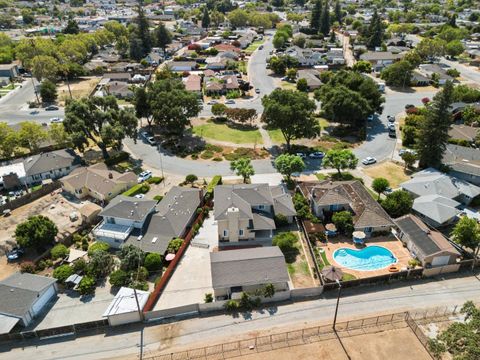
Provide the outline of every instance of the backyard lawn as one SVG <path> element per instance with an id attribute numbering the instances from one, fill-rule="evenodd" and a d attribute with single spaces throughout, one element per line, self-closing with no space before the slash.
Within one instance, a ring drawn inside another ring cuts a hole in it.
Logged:
<path id="1" fill-rule="evenodd" d="M 256 129 L 241 130 L 232 128 L 225 124 L 208 123 L 201 125 L 193 127 L 193 133 L 198 136 L 205 138 L 221 141 L 229 142 L 237 144 L 263 144 L 262 138 L 260 132 Z"/>
<path id="2" fill-rule="evenodd" d="M 298 240 L 294 246 L 291 250 L 283 251 L 285 256 L 287 264 L 287 269 L 293 284 L 295 288 L 299 288 L 310 287 L 315 285 L 308 263 L 306 255 L 298 237 L 298 232 L 293 232 Z"/>
<path id="3" fill-rule="evenodd" d="M 364 169 L 364 173 L 373 178 L 383 177 L 388 180 L 392 189 L 398 188 L 401 183 L 406 181 L 411 178 L 406 174 L 405 174 L 403 166 L 401 166 L 391 162 L 385 162 L 380 164 L 369 167 Z"/>

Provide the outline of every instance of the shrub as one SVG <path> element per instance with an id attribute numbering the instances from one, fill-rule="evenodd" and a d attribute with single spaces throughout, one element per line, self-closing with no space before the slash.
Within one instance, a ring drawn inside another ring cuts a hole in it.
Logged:
<path id="1" fill-rule="evenodd" d="M 65 264 L 58 267 L 53 271 L 53 277 L 57 279 L 60 283 L 64 283 L 67 278 L 74 273 L 74 272 L 73 268 L 68 265 Z"/>
<path id="2" fill-rule="evenodd" d="M 212 144 L 206 144 L 205 146 L 205 150 L 207 150 L 215 152 L 221 152 L 223 150 L 222 147 Z"/>
<path id="3" fill-rule="evenodd" d="M 209 150 L 205 150 L 205 152 L 204 150 L 200 156 L 201 158 L 206 160 L 207 159 L 213 158 L 214 154 L 213 152 Z"/>
<path id="4" fill-rule="evenodd" d="M 149 290 L 149 286 L 147 282 L 145 281 L 139 281 L 137 282 L 132 282 L 134 283 L 130 284 L 130 287 L 139 290 L 147 291 Z"/>
<path id="5" fill-rule="evenodd" d="M 36 268 L 34 263 L 29 261 L 25 261 L 20 264 L 20 272 L 23 273 L 27 273 L 34 274 Z"/>
<path id="6" fill-rule="evenodd" d="M 163 178 L 161 177 L 152 177 L 147 180 L 147 183 L 152 184 L 158 184 L 162 182 L 163 180 Z"/>
<path id="7" fill-rule="evenodd" d="M 214 189 L 217 185 L 221 185 L 222 183 L 222 177 L 219 175 L 215 175 L 217 176 L 214 176 L 208 185 L 206 191 L 206 193 L 211 193 L 213 194 Z"/>
<path id="8" fill-rule="evenodd" d="M 112 166 L 124 161 L 128 160 L 129 156 L 129 155 L 127 152 L 123 151 L 110 156 L 107 160 L 106 158 L 105 163 L 108 166 Z"/>
<path id="9" fill-rule="evenodd" d="M 133 197 L 134 196 L 141 193 L 145 194 L 146 193 L 150 190 L 150 187 L 148 183 L 142 183 L 134 186 L 128 190 L 121 195 Z"/>
<path id="10" fill-rule="evenodd" d="M 110 246 L 108 243 L 100 241 L 97 241 L 89 246 L 88 250 L 88 254 L 89 256 L 93 255 L 93 253 L 100 250 L 103 251 L 107 252 L 110 248 Z"/>
<path id="11" fill-rule="evenodd" d="M 205 303 L 212 303 L 213 301 L 213 297 L 212 293 L 206 293 L 204 299 Z"/>
<path id="12" fill-rule="evenodd" d="M 180 238 L 176 238 L 172 240 L 171 240 L 168 245 L 167 250 L 168 253 L 177 253 L 183 243 L 184 240 Z"/>
<path id="13" fill-rule="evenodd" d="M 78 290 L 81 295 L 93 294 L 95 290 L 96 281 L 94 277 L 88 275 L 83 277 L 78 286 Z"/>
<path id="14" fill-rule="evenodd" d="M 36 271 L 43 271 L 47 266 L 46 262 L 45 260 L 41 260 L 37 263 L 36 267 Z"/>
<path id="15" fill-rule="evenodd" d="M 332 218 L 332 222 L 334 223 L 337 228 L 339 232 L 343 232 L 346 234 L 351 234 L 353 231 L 353 219 L 352 214 L 348 211 L 341 211 L 333 214 Z"/>
<path id="16" fill-rule="evenodd" d="M 214 157 L 212 160 L 216 162 L 220 162 L 224 160 L 223 159 L 222 157 Z"/>
<path id="17" fill-rule="evenodd" d="M 192 184 L 199 179 L 198 178 L 195 174 L 188 174 L 185 179 L 185 183 L 188 183 Z"/>
<path id="18" fill-rule="evenodd" d="M 159 270 L 162 268 L 162 258 L 160 254 L 154 253 L 150 253 L 146 255 L 144 263 L 144 266 L 151 272 Z"/>
<path id="19" fill-rule="evenodd" d="M 286 216 L 282 214 L 278 214 L 274 216 L 275 225 L 278 227 L 280 227 L 288 225 L 288 220 Z"/>
<path id="20" fill-rule="evenodd" d="M 119 270 L 113 271 L 110 275 L 109 281 L 110 283 L 113 287 L 120 287 L 125 286 L 128 284 L 129 280 L 129 275 L 124 271 L 120 269 Z"/>
<path id="21" fill-rule="evenodd" d="M 294 248 L 298 240 L 298 238 L 296 234 L 291 232 L 283 232 L 278 234 L 273 238 L 272 242 L 273 246 L 277 246 L 284 252 Z"/>
<path id="22" fill-rule="evenodd" d="M 69 250 L 65 245 L 61 244 L 57 244 L 52 248 L 50 253 L 53 260 L 61 258 L 62 259 L 69 255 Z"/>
<path id="23" fill-rule="evenodd" d="M 159 202 L 163 199 L 163 196 L 161 195 L 157 195 L 153 197 L 153 199 Z"/>
<path id="24" fill-rule="evenodd" d="M 86 270 L 87 266 L 87 264 L 86 262 L 82 257 L 74 262 L 72 267 L 74 272 L 77 273 L 82 273 Z"/>
<path id="25" fill-rule="evenodd" d="M 238 309 L 239 308 L 239 304 L 236 300 L 230 299 L 224 305 L 225 309 L 228 311 L 234 311 Z"/>
<path id="26" fill-rule="evenodd" d="M 133 275 L 135 278 L 142 282 L 147 280 L 149 276 L 149 272 L 145 267 L 141 266 L 136 273 L 136 274 Z"/>

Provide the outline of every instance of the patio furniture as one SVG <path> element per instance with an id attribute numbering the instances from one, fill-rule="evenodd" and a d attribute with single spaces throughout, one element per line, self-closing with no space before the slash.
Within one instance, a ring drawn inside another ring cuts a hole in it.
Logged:
<path id="1" fill-rule="evenodd" d="M 322 276 L 326 279 L 325 280 L 333 282 L 337 281 L 341 281 L 341 280 L 343 276 L 343 271 L 340 269 L 333 266 L 328 266 L 321 271 Z"/>
<path id="2" fill-rule="evenodd" d="M 170 253 L 166 255 L 165 259 L 166 261 L 170 261 L 174 259 L 175 258 L 175 254 Z"/>
<path id="3" fill-rule="evenodd" d="M 330 223 L 325 225 L 325 230 L 326 228 L 325 234 L 328 236 L 336 236 L 337 234 L 337 230 L 336 226 L 332 223 Z"/>
<path id="4" fill-rule="evenodd" d="M 362 231 L 354 231 L 352 235 L 354 243 L 360 245 L 364 245 L 365 240 L 366 236 L 366 234 Z"/>

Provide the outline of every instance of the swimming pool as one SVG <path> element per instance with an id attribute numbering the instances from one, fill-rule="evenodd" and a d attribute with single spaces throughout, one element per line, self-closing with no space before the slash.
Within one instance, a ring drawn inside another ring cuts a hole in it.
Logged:
<path id="1" fill-rule="evenodd" d="M 382 269 L 397 262 L 397 260 L 391 251 L 386 248 L 379 246 L 368 246 L 360 250 L 345 248 L 341 248 L 336 250 L 333 255 L 334 260 L 341 266 L 350 269 L 362 271 L 368 271 Z"/>

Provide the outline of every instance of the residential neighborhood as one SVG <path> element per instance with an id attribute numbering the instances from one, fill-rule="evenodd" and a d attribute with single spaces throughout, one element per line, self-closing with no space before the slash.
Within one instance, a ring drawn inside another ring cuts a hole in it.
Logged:
<path id="1" fill-rule="evenodd" d="M 127 359 L 295 358 L 350 359 L 478 359 L 480 243 L 480 4 L 473 1 L 268 0 L 263 2 L 174 0 L 64 0 L 56 1 L 0 0 L 0 297 L 0 351 L 3 359 Z"/>

